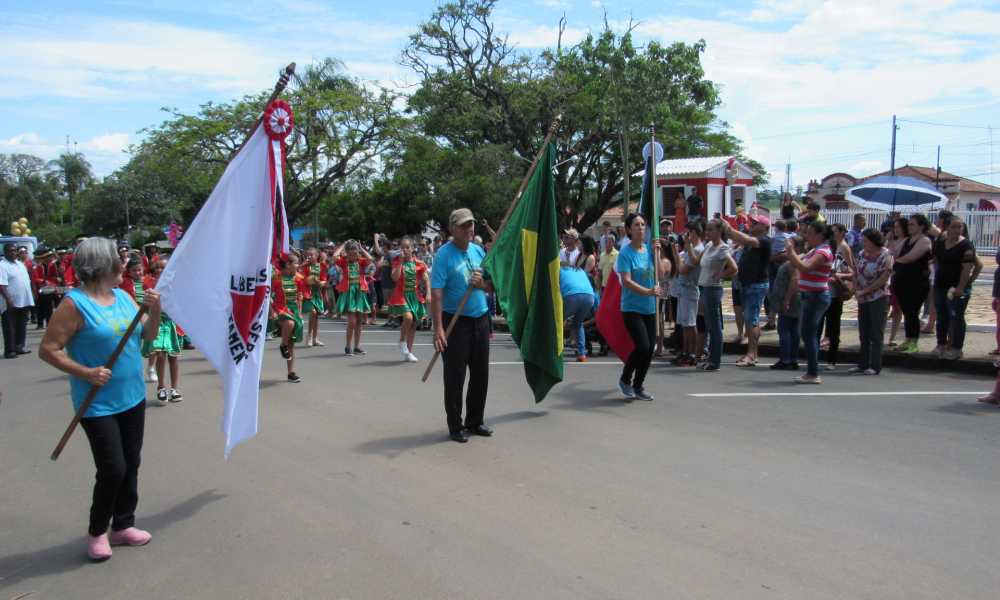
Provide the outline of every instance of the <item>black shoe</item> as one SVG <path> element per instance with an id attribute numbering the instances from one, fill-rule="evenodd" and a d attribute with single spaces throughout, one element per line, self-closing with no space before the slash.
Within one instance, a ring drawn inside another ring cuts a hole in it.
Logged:
<path id="1" fill-rule="evenodd" d="M 5 353 L 4 356 L 6 359 L 10 359 L 17 358 L 19 354 L 15 353 Z"/>
<path id="2" fill-rule="evenodd" d="M 488 437 L 492 435 L 493 431 L 488 427 L 483 424 L 481 424 L 475 427 L 466 427 L 464 430 L 470 434 Z"/>
<path id="3" fill-rule="evenodd" d="M 651 401 L 655 398 L 641 387 L 634 387 L 634 397 L 639 400 L 647 401 Z"/>
<path id="4" fill-rule="evenodd" d="M 32 351 L 30 350 L 23 349 L 18 351 L 17 352 L 18 355 L 22 355 L 31 354 Z"/>
<path id="5" fill-rule="evenodd" d="M 600 350 L 597 355 L 601 357 L 603 357 L 607 356 L 609 352 L 608 349 L 605 348 Z"/>
<path id="6" fill-rule="evenodd" d="M 455 431 L 450 433 L 450 438 L 455 441 L 461 443 L 466 443 L 468 440 L 468 438 L 464 431 L 458 430 L 460 431 Z"/>
<path id="7" fill-rule="evenodd" d="M 793 370 L 798 371 L 799 369 L 799 364 L 796 362 L 791 362 L 793 363 L 789 363 L 789 370 Z"/>
<path id="8" fill-rule="evenodd" d="M 192 350 L 196 349 L 195 345 L 189 341 L 185 341 L 182 345 L 182 349 L 185 350 Z"/>
<path id="9" fill-rule="evenodd" d="M 769 331 L 776 330 L 776 325 L 766 324 L 764 325 L 759 328 L 763 331 Z"/>
<path id="10" fill-rule="evenodd" d="M 354 349 L 353 347 L 353 353 L 359 355 L 365 355 L 366 353 L 367 352 L 359 347 L 355 347 Z"/>
<path id="11" fill-rule="evenodd" d="M 791 370 L 792 363 L 788 363 L 780 361 L 769 366 L 769 369 L 774 370 Z"/>
<path id="12" fill-rule="evenodd" d="M 354 354 L 351 348 L 349 347 L 345 347 L 345 355 L 349 356 L 353 356 Z"/>
<path id="13" fill-rule="evenodd" d="M 294 372 L 290 372 L 287 377 L 289 382 L 297 383 L 301 381 L 301 378 Z"/>
<path id="14" fill-rule="evenodd" d="M 288 345 L 280 345 L 279 350 L 281 355 L 286 361 L 291 359 L 291 354 Z"/>

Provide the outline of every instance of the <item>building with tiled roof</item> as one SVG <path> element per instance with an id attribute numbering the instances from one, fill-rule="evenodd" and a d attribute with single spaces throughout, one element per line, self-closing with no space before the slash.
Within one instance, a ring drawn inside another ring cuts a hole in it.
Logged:
<path id="1" fill-rule="evenodd" d="M 895 176 L 912 177 L 935 186 L 950 199 L 947 209 L 955 211 L 978 210 L 1000 210 L 1000 188 L 933 168 L 905 165 L 895 169 Z M 804 194 L 819 202 L 824 209 L 841 209 L 856 208 L 845 200 L 846 190 L 864 181 L 877 177 L 891 175 L 889 171 L 861 178 L 857 178 L 845 173 L 834 173 L 818 181 L 812 180 Z"/>

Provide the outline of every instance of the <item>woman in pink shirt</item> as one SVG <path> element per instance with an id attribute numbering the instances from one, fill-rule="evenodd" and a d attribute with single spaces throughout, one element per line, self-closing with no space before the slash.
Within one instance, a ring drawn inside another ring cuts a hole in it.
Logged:
<path id="1" fill-rule="evenodd" d="M 821 221 L 815 221 L 806 226 L 804 238 L 811 249 L 801 260 L 794 252 L 786 251 L 789 267 L 799 272 L 798 288 L 801 293 L 802 312 L 801 317 L 801 335 L 805 349 L 808 365 L 807 374 L 795 378 L 796 383 L 811 384 L 821 384 L 818 369 L 819 340 L 816 334 L 820 320 L 830 304 L 828 282 L 834 260 L 834 254 L 829 242 L 833 237 L 833 228 Z"/>

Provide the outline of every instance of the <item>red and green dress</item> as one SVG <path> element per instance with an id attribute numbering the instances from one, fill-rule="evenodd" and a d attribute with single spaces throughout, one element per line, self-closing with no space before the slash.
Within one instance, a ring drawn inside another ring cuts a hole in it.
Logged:
<path id="1" fill-rule="evenodd" d="M 312 312 L 319 314 L 323 314 L 325 310 L 325 305 L 322 299 L 322 290 L 326 285 L 327 279 L 326 270 L 324 265 L 316 264 L 318 265 L 305 265 L 301 268 L 300 272 L 306 280 L 306 286 L 303 294 L 302 309 L 302 314 L 308 314 Z M 314 278 L 311 285 L 308 280 L 310 277 Z"/>
<path id="2" fill-rule="evenodd" d="M 367 298 L 368 285 L 361 273 L 367 264 L 367 259 L 361 258 L 352 262 L 347 257 L 341 256 L 334 265 L 341 270 L 341 279 L 336 288 L 339 293 L 335 311 L 341 314 L 354 313 L 368 313 L 371 308 Z"/>
<path id="3" fill-rule="evenodd" d="M 400 316 L 410 312 L 415 320 L 420 320 L 426 317 L 425 300 L 422 295 L 418 284 L 428 278 L 426 264 L 418 259 L 413 259 L 409 262 L 403 263 L 402 268 L 401 281 L 397 284 L 389 302 L 392 316 Z M 393 272 L 403 257 L 398 255 L 393 262 Z"/>
<path id="4" fill-rule="evenodd" d="M 280 279 L 281 284 L 280 289 L 272 283 L 273 297 L 272 305 L 277 315 L 275 318 L 273 335 L 281 340 L 282 334 L 282 322 L 288 320 L 293 322 L 294 326 L 290 341 L 295 342 L 303 342 L 303 324 L 300 311 L 299 299 L 305 288 L 305 279 L 299 272 L 290 277 L 282 276 L 276 272 L 272 275 L 272 281 L 276 283 Z"/>

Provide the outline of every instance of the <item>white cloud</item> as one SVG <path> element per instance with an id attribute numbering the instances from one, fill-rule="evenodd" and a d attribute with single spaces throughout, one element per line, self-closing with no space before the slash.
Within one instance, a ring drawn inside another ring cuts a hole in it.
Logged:
<path id="1" fill-rule="evenodd" d="M 850 174 L 857 176 L 862 176 L 883 171 L 884 169 L 882 161 L 872 160 L 870 161 L 862 161 L 850 167 Z"/>
<path id="2" fill-rule="evenodd" d="M 105 134 L 94 138 L 89 142 L 82 144 L 85 149 L 92 148 L 102 152 L 122 152 L 128 148 L 130 136 L 125 133 L 116 133 L 112 134 Z"/>
<path id="3" fill-rule="evenodd" d="M 29 132 L 14 137 L 8 140 L 0 140 L 0 145 L 7 146 L 16 146 L 27 145 L 32 146 L 42 144 L 44 144 L 44 139 L 34 133 Z"/>

